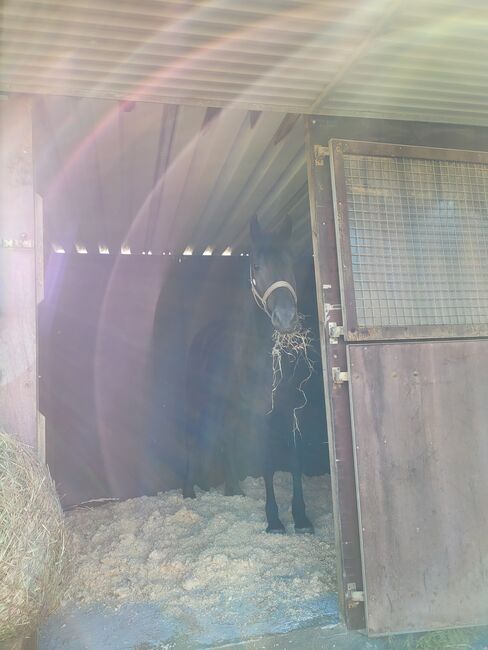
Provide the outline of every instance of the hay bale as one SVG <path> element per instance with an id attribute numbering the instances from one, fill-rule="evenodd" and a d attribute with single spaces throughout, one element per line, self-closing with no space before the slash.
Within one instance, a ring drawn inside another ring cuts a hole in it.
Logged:
<path id="1" fill-rule="evenodd" d="M 63 513 L 48 469 L 40 462 L 32 450 L 12 436 L 0 431 L 0 641 L 26 634 L 37 626 L 42 618 L 58 605 L 65 566 L 65 544 L 66 538 Z"/>

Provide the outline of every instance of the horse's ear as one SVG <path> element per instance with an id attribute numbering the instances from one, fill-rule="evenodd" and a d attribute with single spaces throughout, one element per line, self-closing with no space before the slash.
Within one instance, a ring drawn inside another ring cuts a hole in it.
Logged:
<path id="1" fill-rule="evenodd" d="M 250 224 L 250 233 L 252 242 L 255 243 L 259 241 L 262 237 L 262 232 L 261 227 L 258 220 L 257 215 L 253 215 Z"/>
<path id="2" fill-rule="evenodd" d="M 277 238 L 280 242 L 285 243 L 289 242 L 292 233 L 293 223 L 291 218 L 289 214 L 287 214 L 284 220 L 277 233 Z"/>

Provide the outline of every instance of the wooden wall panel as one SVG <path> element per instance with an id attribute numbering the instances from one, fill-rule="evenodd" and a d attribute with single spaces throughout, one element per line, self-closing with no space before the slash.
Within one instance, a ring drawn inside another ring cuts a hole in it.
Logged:
<path id="1" fill-rule="evenodd" d="M 0 426 L 10 433 L 15 434 L 33 447 L 37 447 L 36 288 L 36 267 L 34 243 L 36 236 L 34 201 L 32 148 L 32 103 L 30 97 L 14 96 L 0 103 L 0 363 Z"/>

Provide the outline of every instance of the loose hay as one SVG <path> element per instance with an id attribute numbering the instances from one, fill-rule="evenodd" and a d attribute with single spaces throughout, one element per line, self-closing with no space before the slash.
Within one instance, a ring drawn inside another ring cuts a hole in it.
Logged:
<path id="1" fill-rule="evenodd" d="M 52 480 L 46 467 L 41 464 L 31 449 L 7 433 L 0 431 L 0 640 L 21 636 L 36 627 L 42 618 L 57 605 L 61 595 L 61 586 L 65 564 L 65 540 L 64 517 Z"/>
<path id="2" fill-rule="evenodd" d="M 283 377 L 282 364 L 283 353 L 288 357 L 288 361 L 296 368 L 302 359 L 308 372 L 299 384 L 297 388 L 302 397 L 302 403 L 293 409 L 293 433 L 295 441 L 297 433 L 301 435 L 298 417 L 298 411 L 304 408 L 308 402 L 304 389 L 306 384 L 312 376 L 314 370 L 312 361 L 309 356 L 309 352 L 312 346 L 312 340 L 311 331 L 303 327 L 304 316 L 299 315 L 299 320 L 297 328 L 293 332 L 287 333 L 282 333 L 277 330 L 274 331 L 272 339 L 273 340 L 272 357 L 273 379 L 271 400 L 272 402 L 270 413 L 274 408 L 274 395 Z"/>

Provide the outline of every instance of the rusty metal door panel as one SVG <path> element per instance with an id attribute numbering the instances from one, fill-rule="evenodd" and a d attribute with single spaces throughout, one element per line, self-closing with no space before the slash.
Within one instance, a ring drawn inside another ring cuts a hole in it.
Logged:
<path id="1" fill-rule="evenodd" d="M 358 503 L 359 508 L 367 625 L 370 635 L 487 624 L 488 607 L 488 340 L 463 341 L 357 344 L 348 346 Z"/>

